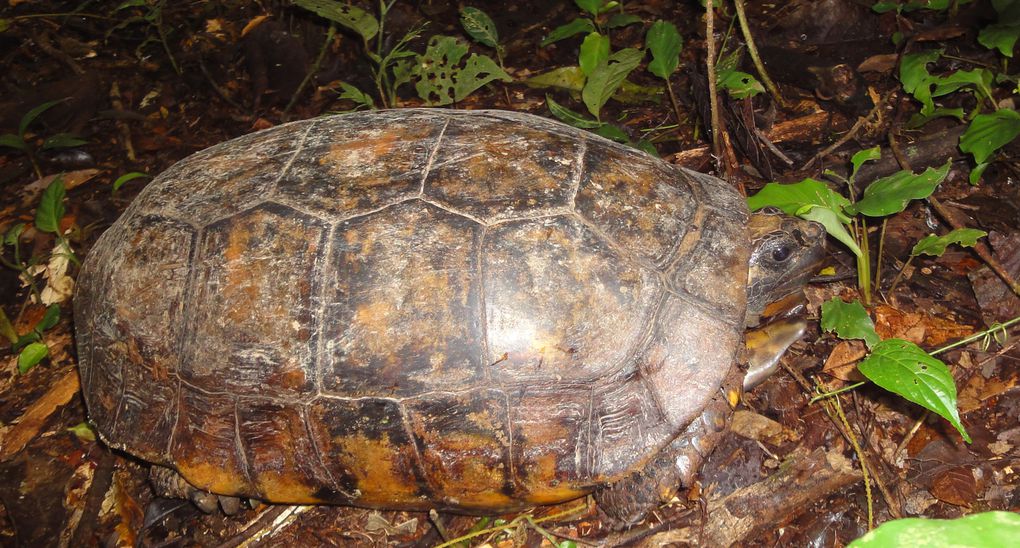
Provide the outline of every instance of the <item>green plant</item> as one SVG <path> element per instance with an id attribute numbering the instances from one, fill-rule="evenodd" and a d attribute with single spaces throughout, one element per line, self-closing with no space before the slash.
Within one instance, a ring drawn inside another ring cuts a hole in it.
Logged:
<path id="1" fill-rule="evenodd" d="M 466 43 L 456 37 L 436 35 L 430 38 L 425 54 L 415 55 L 416 61 L 410 68 L 408 75 L 415 80 L 415 87 L 419 97 L 431 106 L 441 106 L 460 101 L 479 88 L 495 80 L 513 81 L 489 56 L 473 54 L 465 59 L 469 49 Z"/>
<path id="2" fill-rule="evenodd" d="M 4 312 L 0 309 L 0 332 L 10 342 L 12 352 L 18 352 L 18 371 L 22 374 L 26 373 L 48 356 L 48 346 L 42 342 L 43 333 L 57 324 L 60 316 L 60 306 L 52 303 L 46 310 L 43 316 L 32 328 L 28 333 L 19 336 Z"/>
<path id="3" fill-rule="evenodd" d="M 977 243 L 977 239 L 986 235 L 985 231 L 967 228 L 959 228 L 941 236 L 929 235 L 919 241 L 913 248 L 908 259 L 899 271 L 890 286 L 889 293 L 893 292 L 901 276 L 915 258 L 921 255 L 941 257 L 949 245 L 954 244 L 972 248 Z"/>
<path id="4" fill-rule="evenodd" d="M 1000 511 L 990 511 L 962 517 L 951 520 L 943 520 L 920 518 L 905 518 L 889 521 L 850 543 L 848 548 L 879 548 L 913 546 L 952 546 L 958 548 L 988 548 L 1014 545 L 1020 536 L 1020 515 L 1012 512 Z"/>
<path id="5" fill-rule="evenodd" d="M 878 159 L 880 155 L 879 148 L 875 147 L 857 152 L 851 159 L 852 169 L 847 180 L 828 170 L 826 175 L 847 184 L 849 199 L 835 192 L 823 182 L 809 178 L 794 184 L 769 183 L 758 193 L 748 198 L 749 207 L 753 210 L 771 206 L 781 209 L 786 213 L 821 223 L 829 234 L 847 246 L 856 258 L 858 283 L 865 305 L 871 305 L 871 271 L 867 221 L 867 217 L 879 218 L 903 211 L 912 200 L 928 198 L 948 174 L 951 161 L 937 169 L 929 168 L 917 174 L 905 170 L 876 180 L 866 187 L 860 200 L 854 201 L 856 174 L 865 162 Z"/>
<path id="6" fill-rule="evenodd" d="M 971 440 L 960 420 L 957 404 L 957 393 L 953 377 L 947 366 L 933 355 L 946 349 L 929 353 L 907 340 L 895 338 L 881 340 L 875 329 L 873 322 L 859 302 L 846 303 L 837 296 L 822 305 L 821 328 L 827 332 L 835 332 L 841 339 L 863 339 L 870 352 L 858 365 L 858 369 L 864 376 L 877 385 L 927 409 L 938 414 L 950 422 L 967 442 Z M 856 388 L 860 383 L 847 388 Z"/>
<path id="7" fill-rule="evenodd" d="M 116 193 L 124 184 L 130 181 L 141 178 L 151 178 L 151 175 L 140 172 L 129 172 L 119 177 L 112 183 L 111 190 L 112 193 Z"/>
<path id="8" fill-rule="evenodd" d="M 544 47 L 555 42 L 580 34 L 589 33 L 597 33 L 607 37 L 610 29 L 620 28 L 641 22 L 640 17 L 624 13 L 620 2 L 613 0 L 575 0 L 575 4 L 583 11 L 583 15 L 555 29 L 541 41 L 540 46 Z M 620 7 L 619 13 L 608 15 L 613 9 Z"/>
<path id="9" fill-rule="evenodd" d="M 173 69 L 179 75 L 184 74 L 169 46 L 167 29 L 164 23 L 164 9 L 166 5 L 166 0 L 126 0 L 114 9 L 114 14 L 126 9 L 135 8 L 141 8 L 141 15 L 130 16 L 107 32 L 107 38 L 117 31 L 130 25 L 139 23 L 147 25 L 156 34 L 155 38 L 149 35 L 135 50 L 135 54 L 140 58 L 144 56 L 143 51 L 145 47 L 154 42 L 159 42 L 164 50 Z"/>
<path id="10" fill-rule="evenodd" d="M 1020 1 L 1014 0 L 992 0 L 991 3 L 998 16 L 997 22 L 982 29 L 978 36 L 978 42 L 989 49 L 997 49 L 1003 56 L 1012 58 L 1015 45 L 1020 32 Z"/>
<path id="11" fill-rule="evenodd" d="M 87 143 L 72 133 L 59 133 L 44 139 L 41 145 L 36 145 L 27 130 L 39 116 L 64 100 L 57 100 L 44 103 L 32 109 L 23 115 L 20 121 L 17 134 L 6 134 L 0 135 L 0 147 L 9 147 L 23 152 L 29 159 L 37 176 L 41 178 L 42 174 L 37 159 L 38 151 L 45 150 L 76 147 Z"/>

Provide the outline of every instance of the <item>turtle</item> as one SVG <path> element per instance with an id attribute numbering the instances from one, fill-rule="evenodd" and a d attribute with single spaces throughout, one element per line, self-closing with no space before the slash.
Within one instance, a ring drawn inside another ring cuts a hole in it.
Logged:
<path id="1" fill-rule="evenodd" d="M 82 267 L 74 303 L 77 348 L 84 398 L 94 427 L 105 444 L 141 459 L 195 493 L 294 504 L 336 504 L 374 508 L 496 515 L 594 494 L 600 510 L 615 523 L 633 524 L 691 480 L 725 429 L 744 378 L 742 338 L 770 302 L 798 291 L 818 268 L 825 236 L 819 225 L 769 212 L 751 214 L 742 196 L 729 184 L 555 121 L 518 112 L 400 109 L 337 115 L 280 125 L 204 149 L 173 165 L 147 185 L 119 219 L 97 240 Z"/>

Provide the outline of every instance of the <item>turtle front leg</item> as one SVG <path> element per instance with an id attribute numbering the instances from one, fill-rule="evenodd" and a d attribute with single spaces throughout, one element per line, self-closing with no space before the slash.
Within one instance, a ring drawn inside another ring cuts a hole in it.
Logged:
<path id="1" fill-rule="evenodd" d="M 681 487 L 689 488 L 702 464 L 724 435 L 732 415 L 730 400 L 731 394 L 739 394 L 741 379 L 738 367 L 734 366 L 717 395 L 709 403 L 702 414 L 691 423 L 686 430 L 661 451 L 641 470 L 621 480 L 596 491 L 593 496 L 607 523 L 614 530 L 624 529 L 639 523 L 654 509 L 672 499 Z"/>
<path id="2" fill-rule="evenodd" d="M 176 471 L 170 468 L 157 465 L 153 465 L 150 469 L 149 479 L 157 495 L 166 498 L 189 499 L 194 505 L 207 514 L 215 512 L 218 506 L 226 515 L 233 515 L 241 510 L 241 499 L 237 497 L 218 495 L 197 488 L 188 482 Z"/>

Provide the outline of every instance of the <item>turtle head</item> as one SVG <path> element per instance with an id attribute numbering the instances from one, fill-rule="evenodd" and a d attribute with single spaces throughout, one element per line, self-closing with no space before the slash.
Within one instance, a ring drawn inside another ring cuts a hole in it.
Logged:
<path id="1" fill-rule="evenodd" d="M 757 326 L 769 305 L 776 303 L 783 309 L 791 308 L 790 300 L 798 300 L 801 291 L 810 278 L 819 271 L 824 254 L 825 231 L 820 224 L 786 215 L 774 208 L 767 208 L 751 214 L 748 226 L 751 248 L 748 275 L 746 325 Z"/>

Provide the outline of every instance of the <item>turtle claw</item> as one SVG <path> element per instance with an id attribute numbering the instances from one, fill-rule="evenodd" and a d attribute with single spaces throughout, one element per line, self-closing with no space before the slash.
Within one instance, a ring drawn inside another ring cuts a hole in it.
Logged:
<path id="1" fill-rule="evenodd" d="M 222 510 L 228 516 L 237 514 L 241 510 L 242 500 L 238 497 L 214 494 L 197 488 L 189 483 L 173 469 L 154 465 L 150 471 L 150 481 L 158 495 L 167 498 L 187 499 L 203 512 L 209 514 Z"/>

